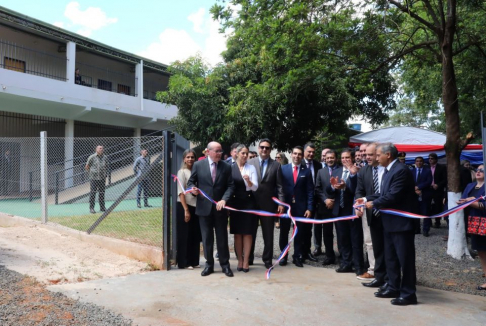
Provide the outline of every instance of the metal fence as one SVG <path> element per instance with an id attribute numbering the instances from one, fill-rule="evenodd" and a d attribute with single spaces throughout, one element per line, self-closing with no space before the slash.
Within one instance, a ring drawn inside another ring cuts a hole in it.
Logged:
<path id="1" fill-rule="evenodd" d="M 50 223 L 55 223 L 78 230 L 154 246 L 162 247 L 162 198 L 164 194 L 163 178 L 164 136 L 147 136 L 141 137 L 46 138 L 0 138 L 0 152 L 2 156 L 0 167 L 0 212 L 41 220 L 44 216 Z M 44 152 L 45 156 L 44 164 L 40 158 Z M 44 188 L 45 195 L 41 196 Z"/>

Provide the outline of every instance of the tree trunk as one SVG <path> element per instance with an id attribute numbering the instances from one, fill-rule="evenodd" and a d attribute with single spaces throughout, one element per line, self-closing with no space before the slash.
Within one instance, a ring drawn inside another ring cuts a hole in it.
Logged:
<path id="1" fill-rule="evenodd" d="M 455 1 L 448 1 L 447 19 L 444 28 L 444 35 L 441 39 L 442 61 L 442 98 L 445 112 L 446 124 L 446 141 L 445 148 L 447 160 L 448 202 L 449 209 L 457 205 L 456 201 L 460 198 L 460 158 L 461 150 L 460 127 L 458 95 L 453 59 L 453 41 L 455 32 L 456 20 L 456 5 Z M 464 216 L 463 211 L 449 215 L 449 236 L 447 254 L 451 255 L 453 258 L 460 259 L 465 256 L 470 256 L 467 246 L 465 234 Z"/>

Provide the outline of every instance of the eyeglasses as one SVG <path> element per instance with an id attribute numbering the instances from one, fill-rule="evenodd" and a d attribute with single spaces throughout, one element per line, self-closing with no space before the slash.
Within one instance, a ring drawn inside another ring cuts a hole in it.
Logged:
<path id="1" fill-rule="evenodd" d="M 281 157 L 280 156 L 276 156 L 276 159 L 281 159 Z"/>
<path id="2" fill-rule="evenodd" d="M 221 150 L 211 150 L 217 154 L 221 154 L 224 152 Z"/>
<path id="3" fill-rule="evenodd" d="M 271 148 L 267 146 L 260 146 L 259 145 L 260 149 L 265 150 L 270 150 Z"/>
<path id="4" fill-rule="evenodd" d="M 475 171 L 477 172 L 484 173 L 484 169 L 482 168 L 480 168 Z"/>

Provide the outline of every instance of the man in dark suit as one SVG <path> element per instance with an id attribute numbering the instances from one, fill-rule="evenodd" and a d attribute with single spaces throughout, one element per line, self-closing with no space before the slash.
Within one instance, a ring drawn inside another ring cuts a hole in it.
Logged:
<path id="1" fill-rule="evenodd" d="M 197 196 L 200 189 L 217 202 L 216 206 L 201 195 L 197 197 L 196 212 L 199 218 L 206 264 L 201 276 L 207 276 L 214 272 L 214 259 L 213 255 L 214 235 L 214 231 L 216 234 L 217 248 L 221 267 L 226 276 L 232 277 L 233 273 L 230 268 L 229 259 L 228 236 L 227 228 L 228 224 L 228 217 L 227 213 L 223 208 L 234 192 L 234 186 L 232 175 L 231 166 L 225 162 L 220 160 L 223 152 L 221 145 L 216 142 L 210 142 L 207 147 L 209 155 L 206 159 L 196 162 L 193 167 L 191 175 L 188 181 L 188 187 L 192 187 L 192 193 Z"/>
<path id="2" fill-rule="evenodd" d="M 431 194 L 432 199 L 431 210 L 431 215 L 437 214 L 442 212 L 444 207 L 444 201 L 446 192 L 447 184 L 447 171 L 446 167 L 441 164 L 438 164 L 438 157 L 436 153 L 429 153 L 429 161 L 430 169 L 432 173 Z M 434 227 L 439 229 L 441 218 L 436 218 Z"/>
<path id="3" fill-rule="evenodd" d="M 412 219 L 406 218 L 385 213 L 381 213 L 384 230 L 386 267 L 388 278 L 388 287 L 375 293 L 377 298 L 395 298 L 390 302 L 394 305 L 408 305 L 417 303 L 416 290 L 416 272 L 415 267 L 414 224 Z M 403 164 L 399 163 L 397 158 L 398 152 L 395 146 L 390 143 L 377 145 L 377 157 L 380 164 L 385 167 L 380 193 L 360 198 L 357 204 L 364 203 L 367 209 L 394 209 L 406 211 L 415 211 L 414 205 L 415 199 L 413 176 L 410 169 Z"/>
<path id="4" fill-rule="evenodd" d="M 322 169 L 322 164 L 314 159 L 316 147 L 313 143 L 306 143 L 304 146 L 304 160 L 303 162 L 306 166 L 311 171 L 313 183 L 315 185 L 316 180 L 319 170 Z M 312 261 L 317 263 L 317 258 L 311 253 L 312 237 L 312 226 L 309 234 L 307 234 L 304 240 L 305 244 L 305 249 L 303 253 L 303 259 Z M 317 210 L 318 201 L 314 201 L 314 207 L 313 212 L 316 212 Z"/>
<path id="5" fill-rule="evenodd" d="M 293 216 L 311 218 L 313 207 L 314 188 L 311 171 L 302 164 L 303 154 L 303 147 L 297 146 L 292 149 L 291 159 L 292 157 L 292 163 L 282 166 L 282 180 L 285 202 L 291 206 L 291 212 Z M 303 263 L 302 256 L 305 244 L 304 240 L 311 231 L 311 224 L 307 223 L 297 222 L 298 232 L 294 240 L 294 248 L 293 263 L 298 267 L 303 267 Z M 281 219 L 279 242 L 280 248 L 282 251 L 288 243 L 288 236 L 291 224 L 291 220 L 286 218 Z M 282 266 L 287 265 L 287 255 L 278 263 Z"/>
<path id="6" fill-rule="evenodd" d="M 384 252 L 384 243 L 383 226 L 380 213 L 377 210 L 367 209 L 365 215 L 363 209 L 356 210 L 357 215 L 361 217 L 365 216 L 367 218 L 362 221 L 363 225 L 364 237 L 366 240 L 365 230 L 367 225 L 372 247 L 371 245 L 371 253 L 367 246 L 369 264 L 370 266 L 367 273 L 374 276 L 374 281 L 361 283 L 366 287 L 376 288 L 384 285 L 386 281 L 386 268 Z M 368 164 L 361 168 L 358 175 L 357 187 L 355 197 L 358 198 L 379 194 L 381 182 L 384 171 L 384 167 L 379 165 L 376 154 L 376 143 L 370 143 L 365 150 L 365 157 Z"/>
<path id="7" fill-rule="evenodd" d="M 353 215 L 354 211 L 353 205 L 354 203 L 358 169 L 354 164 L 353 152 L 348 149 L 344 149 L 341 154 L 341 162 L 343 166 L 333 170 L 330 182 L 332 184 L 326 188 L 328 192 L 334 194 L 335 202 L 332 213 L 334 217 Z M 335 270 L 339 273 L 349 273 L 353 272 L 353 266 L 357 275 L 362 275 L 364 271 L 363 240 L 362 224 L 360 219 L 339 221 L 335 223 L 338 243 L 338 249 L 341 254 L 341 258 L 340 267 Z"/>
<path id="8" fill-rule="evenodd" d="M 430 215 L 431 193 L 432 174 L 429 168 L 424 166 L 424 162 L 423 157 L 419 156 L 415 158 L 415 168 L 413 168 L 412 173 L 415 183 L 415 191 L 418 209 L 420 214 L 426 216 Z M 422 227 L 422 234 L 428 238 L 431 225 L 431 219 L 424 219 Z M 414 220 L 415 224 L 416 234 L 418 234 L 417 231 L 420 231 L 420 219 Z"/>
<path id="9" fill-rule="evenodd" d="M 233 143 L 230 148 L 230 157 L 227 158 L 226 161 L 229 165 L 235 164 L 236 160 L 237 152 L 236 148 L 241 144 L 237 143 Z"/>
<path id="10" fill-rule="evenodd" d="M 329 194 L 326 187 L 330 186 L 330 179 L 333 170 L 337 169 L 337 159 L 335 150 L 328 149 L 326 156 L 326 166 L 320 170 L 318 172 L 316 180 L 315 195 L 318 202 L 316 219 L 320 220 L 328 218 L 332 218 L 332 211 L 335 204 L 335 197 L 334 193 Z M 314 242 L 315 248 L 314 255 L 322 254 L 321 247 L 321 243 L 324 243 L 326 257 L 323 262 L 323 266 L 334 264 L 335 262 L 335 253 L 333 247 L 333 241 L 334 237 L 333 230 L 334 223 L 327 223 L 325 224 L 318 224 L 314 225 Z"/>
<path id="11" fill-rule="evenodd" d="M 258 150 L 259 156 L 247 162 L 253 165 L 256 169 L 258 177 L 258 188 L 254 193 L 258 211 L 259 210 L 282 213 L 284 212 L 284 206 L 277 205 L 271 197 L 277 197 L 280 201 L 285 201 L 282 184 L 282 177 L 281 164 L 270 158 L 270 153 L 272 149 L 272 142 L 268 139 L 262 139 L 259 143 Z M 263 217 L 257 216 L 262 229 L 262 233 L 264 242 L 264 247 L 262 259 L 267 269 L 273 265 L 272 263 L 274 243 L 274 237 L 275 219 L 270 217 Z M 257 223 L 253 235 L 253 243 L 249 262 L 253 261 L 256 237 L 258 229 Z"/>

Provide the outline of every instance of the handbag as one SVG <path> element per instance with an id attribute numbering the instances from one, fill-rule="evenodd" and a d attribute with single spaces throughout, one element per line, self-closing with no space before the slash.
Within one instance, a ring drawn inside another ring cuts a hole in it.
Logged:
<path id="1" fill-rule="evenodd" d="M 467 233 L 482 236 L 486 236 L 486 217 L 473 216 L 469 216 L 468 219 Z"/>

